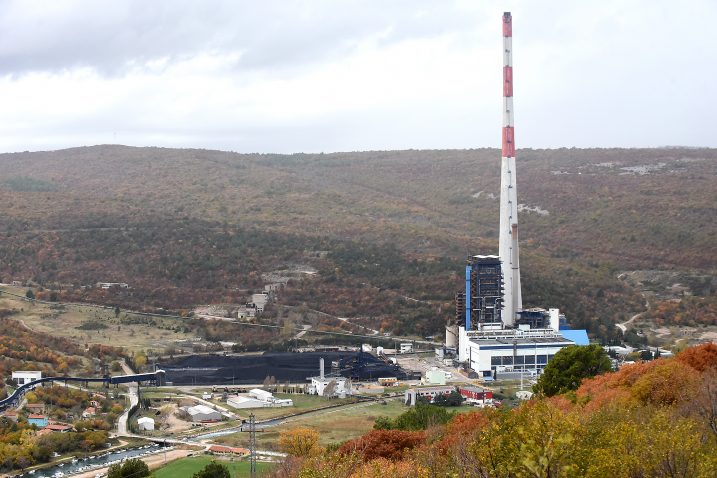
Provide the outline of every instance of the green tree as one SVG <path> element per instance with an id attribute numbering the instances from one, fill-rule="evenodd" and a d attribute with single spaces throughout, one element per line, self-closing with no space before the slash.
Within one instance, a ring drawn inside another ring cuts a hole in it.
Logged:
<path id="1" fill-rule="evenodd" d="M 230 474 L 227 467 L 219 463 L 213 461 L 208 464 L 201 470 L 197 472 L 193 475 L 193 478 L 230 478 Z"/>
<path id="2" fill-rule="evenodd" d="M 35 295 L 32 289 L 28 289 L 25 295 L 27 299 L 33 300 L 35 299 Z"/>
<path id="3" fill-rule="evenodd" d="M 150 471 L 147 464 L 141 460 L 137 459 L 130 459 L 121 464 L 119 463 L 112 465 L 109 469 L 107 478 L 142 478 L 150 475 Z"/>
<path id="4" fill-rule="evenodd" d="M 534 392 L 550 396 L 577 389 L 584 378 L 592 377 L 611 370 L 611 362 L 607 354 L 600 345 L 593 344 L 586 346 L 569 346 L 562 349 L 553 357 L 545 368 L 534 388 Z"/>
<path id="5" fill-rule="evenodd" d="M 390 429 L 408 430 L 410 431 L 423 430 L 432 426 L 445 424 L 453 417 L 453 413 L 449 412 L 443 407 L 422 403 L 417 401 L 416 405 L 393 420 L 392 425 Z"/>

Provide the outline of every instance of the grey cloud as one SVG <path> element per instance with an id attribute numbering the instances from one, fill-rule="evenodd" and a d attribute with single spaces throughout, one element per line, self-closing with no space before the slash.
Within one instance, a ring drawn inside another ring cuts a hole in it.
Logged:
<path id="1" fill-rule="evenodd" d="M 468 18 L 456 17 L 450 5 L 426 1 L 364 2 L 209 1 L 171 0 L 148 1 L 142 0 L 118 1 L 114 0 L 56 1 L 41 4 L 10 0 L 0 3 L 0 74 L 20 74 L 30 71 L 51 71 L 88 66 L 106 74 L 120 74 L 130 65 L 160 58 L 180 59 L 203 53 L 244 53 L 237 67 L 247 69 L 303 65 L 348 54 L 361 39 L 389 30 L 389 34 L 381 40 L 385 44 L 413 37 L 430 36 L 470 26 Z"/>

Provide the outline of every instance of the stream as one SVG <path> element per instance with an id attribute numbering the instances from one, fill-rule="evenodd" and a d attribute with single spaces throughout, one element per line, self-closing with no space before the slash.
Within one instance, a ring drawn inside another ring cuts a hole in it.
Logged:
<path id="1" fill-rule="evenodd" d="M 163 447 L 157 444 L 153 444 L 136 448 L 132 448 L 111 452 L 100 453 L 84 458 L 78 458 L 56 465 L 45 468 L 17 474 L 13 477 L 52 478 L 68 477 L 72 475 L 106 467 L 117 462 L 123 461 L 127 459 L 150 455 L 167 451 L 173 447 Z"/>

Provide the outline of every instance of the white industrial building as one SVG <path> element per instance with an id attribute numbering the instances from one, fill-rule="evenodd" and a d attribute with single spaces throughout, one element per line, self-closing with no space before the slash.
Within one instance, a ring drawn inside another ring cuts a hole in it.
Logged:
<path id="1" fill-rule="evenodd" d="M 459 361 L 467 364 L 470 368 L 485 378 L 503 372 L 531 371 L 540 372 L 558 351 L 565 346 L 576 345 L 573 341 L 566 338 L 560 333 L 558 325 L 559 313 L 558 309 L 550 309 L 550 328 L 531 328 L 527 326 L 520 326 L 515 329 L 482 327 L 476 330 L 466 330 L 464 326 L 459 327 Z"/>
<path id="2" fill-rule="evenodd" d="M 448 378 L 448 374 L 446 371 L 439 369 L 427 370 L 424 380 L 425 384 L 436 385 L 445 385 Z"/>
<path id="3" fill-rule="evenodd" d="M 184 408 L 191 418 L 193 422 L 207 422 L 220 421 L 222 417 L 220 412 L 208 406 L 201 404 L 198 405 Z"/>
<path id="4" fill-rule="evenodd" d="M 274 397 L 272 393 L 261 389 L 253 389 L 249 391 L 248 396 L 234 396 L 227 398 L 227 404 L 235 408 L 243 409 L 254 408 L 279 407 L 289 407 L 293 406 L 293 400 L 289 399 L 281 399 Z"/>
<path id="5" fill-rule="evenodd" d="M 433 387 L 425 387 L 411 388 L 405 391 L 404 396 L 404 402 L 406 405 L 415 406 L 418 397 L 423 397 L 432 403 L 436 396 L 441 395 L 447 396 L 457 389 L 453 386 L 435 386 Z"/>
<path id="6" fill-rule="evenodd" d="M 343 398 L 351 394 L 351 387 L 350 380 L 344 377 L 311 377 L 311 384 L 309 388 L 309 393 L 329 397 L 326 391 L 330 384 L 334 383 L 334 389 L 330 396 L 335 397 Z"/>
<path id="7" fill-rule="evenodd" d="M 326 377 L 324 373 L 324 359 L 320 358 L 320 375 L 317 377 L 310 377 L 311 385 L 310 385 L 307 393 L 322 396 L 344 398 L 352 394 L 351 383 L 349 379 L 340 376 L 334 377 Z M 330 392 L 326 389 L 328 388 L 333 390 Z"/>
<path id="8" fill-rule="evenodd" d="M 38 380 L 42 378 L 42 371 L 16 371 L 12 373 L 12 380 L 16 382 L 18 386 L 21 386 L 34 381 Z"/>
<path id="9" fill-rule="evenodd" d="M 142 417 L 137 420 L 138 428 L 141 431 L 153 431 L 155 427 L 155 420 L 149 417 Z"/>

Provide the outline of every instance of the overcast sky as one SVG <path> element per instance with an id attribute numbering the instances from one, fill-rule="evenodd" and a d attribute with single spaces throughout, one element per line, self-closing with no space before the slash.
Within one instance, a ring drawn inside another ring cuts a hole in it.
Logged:
<path id="1" fill-rule="evenodd" d="M 717 2 L 710 0 L 487 1 L 356 0 L 255 1 L 115 0 L 0 0 L 0 151 L 42 150 L 107 143 L 146 146 L 193 147 L 250 152 L 305 152 L 398 149 L 499 147 L 501 120 L 501 17 L 504 9 L 513 12 L 516 143 L 518 147 L 661 146 L 668 145 L 717 146 L 717 54 Z"/>

